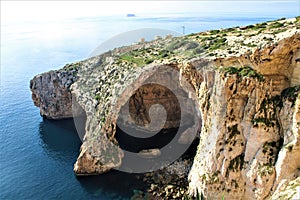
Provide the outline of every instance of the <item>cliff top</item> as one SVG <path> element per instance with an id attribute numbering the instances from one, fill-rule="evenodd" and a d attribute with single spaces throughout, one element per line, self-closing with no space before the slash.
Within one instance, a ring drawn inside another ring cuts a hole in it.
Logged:
<path id="1" fill-rule="evenodd" d="M 244 54 L 250 54 L 257 50 L 276 43 L 281 40 L 300 32 L 300 16 L 287 19 L 283 18 L 274 21 L 270 21 L 247 26 L 205 31 L 206 32 L 193 33 L 185 36 L 170 38 L 172 37 L 162 38 L 148 42 L 139 43 L 134 45 L 117 48 L 111 51 L 102 54 L 102 56 L 112 56 L 118 58 L 113 60 L 116 65 L 130 65 L 133 67 L 138 67 L 153 63 L 174 63 L 195 58 L 205 58 L 209 60 L 213 60 L 217 58 L 223 58 L 238 57 Z M 65 65 L 65 69 L 77 69 L 83 61 Z"/>
<path id="2" fill-rule="evenodd" d="M 180 37 L 160 39 L 146 43 L 140 43 L 131 49 L 135 49 L 129 52 L 115 51 L 118 58 L 119 58 L 115 64 L 126 63 L 136 66 L 142 66 L 153 62 L 158 63 L 168 63 L 177 62 L 183 60 L 187 60 L 200 57 L 210 59 L 220 58 L 237 57 L 247 53 L 253 53 L 257 48 L 261 49 L 269 45 L 276 43 L 281 40 L 300 32 L 300 16 L 295 18 L 285 19 L 285 18 L 273 21 L 266 22 L 248 26 L 206 31 L 205 32 L 195 33 Z"/>

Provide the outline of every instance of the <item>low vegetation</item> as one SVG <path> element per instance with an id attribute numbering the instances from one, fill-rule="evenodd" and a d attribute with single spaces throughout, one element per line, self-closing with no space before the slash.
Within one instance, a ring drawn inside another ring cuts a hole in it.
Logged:
<path id="1" fill-rule="evenodd" d="M 119 57 L 120 61 L 126 61 L 128 64 L 135 65 L 138 67 L 143 66 L 147 63 L 149 64 L 149 63 L 153 62 L 153 60 L 147 59 L 147 60 L 139 56 L 134 54 L 134 52 L 129 52 L 124 54 Z"/>
<path id="2" fill-rule="evenodd" d="M 76 70 L 77 71 L 81 65 L 81 62 L 77 62 L 75 63 L 67 64 L 62 68 L 68 71 Z"/>
<path id="3" fill-rule="evenodd" d="M 162 61 L 167 60 L 173 61 L 179 58 L 191 58 L 204 52 L 203 48 L 199 46 L 199 43 L 189 39 L 176 39 L 176 38 L 167 45 L 163 43 L 158 45 L 154 47 L 148 47 L 130 51 L 120 55 L 117 60 L 117 64 L 126 62 L 127 64 L 139 67 L 149 64 L 155 61 L 158 62 Z"/>
<path id="4" fill-rule="evenodd" d="M 260 74 L 250 67 L 248 66 L 246 66 L 241 68 L 231 67 L 227 67 L 221 70 L 226 74 L 224 75 L 230 75 L 237 74 L 239 78 L 240 77 L 248 77 L 258 79 L 259 81 L 263 81 L 264 80 L 264 76 Z"/>
<path id="5" fill-rule="evenodd" d="M 266 163 L 268 164 L 259 165 L 258 170 L 258 175 L 262 177 L 268 175 L 270 175 L 274 173 L 274 166 L 270 165 L 272 164 Z"/>
<path id="6" fill-rule="evenodd" d="M 276 28 L 280 28 L 284 26 L 284 24 L 279 22 L 273 22 L 270 26 L 269 28 L 272 29 Z"/>
<path id="7" fill-rule="evenodd" d="M 155 62 L 159 63 L 164 62 L 175 62 L 181 59 L 191 59 L 197 57 L 220 57 L 237 56 L 272 43 L 276 40 L 277 34 L 288 31 L 290 26 L 292 26 L 300 21 L 300 17 L 296 17 L 296 21 L 287 21 L 283 18 L 279 20 L 250 25 L 243 27 L 238 27 L 206 31 L 208 32 L 194 33 L 190 34 L 183 37 L 168 39 L 167 43 L 164 38 L 145 44 L 143 48 L 124 53 L 119 55 L 117 60 L 117 64 L 123 63 L 131 65 L 135 67 L 140 67 Z M 256 37 L 261 33 L 265 34 L 263 39 Z M 249 73 L 249 77 L 252 77 L 258 75 Z M 261 75 L 256 77 L 262 80 Z"/>

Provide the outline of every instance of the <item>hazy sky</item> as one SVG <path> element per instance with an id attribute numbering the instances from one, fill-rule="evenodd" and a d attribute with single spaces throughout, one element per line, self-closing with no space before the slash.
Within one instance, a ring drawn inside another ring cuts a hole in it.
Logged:
<path id="1" fill-rule="evenodd" d="M 49 20 L 57 20 L 66 18 L 99 16 L 106 15 L 125 15 L 128 13 L 134 13 L 137 15 L 143 15 L 159 13 L 184 12 L 184 13 L 199 12 L 199 14 L 212 14 L 225 13 L 234 15 L 242 13 L 246 16 L 250 12 L 257 12 L 260 16 L 276 15 L 276 13 L 280 13 L 294 15 L 300 15 L 300 0 L 274 1 L 269 0 L 265 1 L 199 1 L 1 1 L 1 22 L 5 22 L 29 20 L 36 20 L 40 21 Z"/>

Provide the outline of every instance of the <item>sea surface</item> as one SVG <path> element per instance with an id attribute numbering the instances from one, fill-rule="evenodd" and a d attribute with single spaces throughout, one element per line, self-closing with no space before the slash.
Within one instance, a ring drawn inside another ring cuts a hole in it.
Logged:
<path id="1" fill-rule="evenodd" d="M 33 105 L 29 88 L 29 82 L 35 75 L 49 70 L 61 68 L 63 65 L 87 58 L 99 45 L 114 36 L 123 32 L 137 29 L 148 28 L 165 29 L 182 34 L 184 25 L 186 34 L 219 28 L 241 26 L 276 19 L 282 17 L 295 17 L 295 13 L 279 12 L 269 16 L 254 12 L 246 15 L 240 14 L 230 14 L 221 16 L 209 15 L 204 16 L 197 13 L 178 13 L 165 15 L 161 14 L 134 17 L 118 16 L 79 18 L 43 22 L 37 21 L 18 22 L 1 24 L 1 71 L 0 96 L 0 199 L 125 199 L 130 197 L 135 189 L 144 189 L 143 183 L 137 179 L 135 174 L 128 174 L 115 171 L 94 177 L 83 177 L 77 178 L 73 173 L 73 166 L 79 153 L 81 142 L 71 120 L 54 121 L 43 119 L 39 114 L 39 109 Z"/>

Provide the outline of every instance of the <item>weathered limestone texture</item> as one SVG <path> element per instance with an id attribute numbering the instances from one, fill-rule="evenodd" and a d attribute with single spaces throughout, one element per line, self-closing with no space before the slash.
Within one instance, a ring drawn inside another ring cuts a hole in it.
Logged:
<path id="1" fill-rule="evenodd" d="M 190 193 L 194 195 L 201 193 L 206 197 L 214 199 L 225 197 L 236 199 L 263 199 L 271 195 L 279 186 L 283 188 L 292 180 L 298 177 L 300 172 L 299 147 L 299 131 L 300 125 L 299 116 L 300 86 L 286 88 L 300 82 L 300 77 L 293 74 L 299 68 L 300 64 L 294 62 L 299 56 L 300 41 L 299 34 L 283 40 L 275 45 L 254 53 L 248 61 L 242 60 L 259 72 L 262 76 L 242 77 L 243 71 L 239 72 L 233 68 L 228 69 L 221 73 L 215 73 L 212 84 L 202 83 L 202 90 L 198 94 L 203 103 L 201 107 L 203 124 L 198 151 L 193 166 L 189 175 L 190 185 Z M 227 66 L 232 60 L 224 60 L 224 65 L 220 59 L 220 66 Z M 272 48 L 272 53 L 268 50 Z"/>
<path id="2" fill-rule="evenodd" d="M 47 72 L 36 76 L 30 81 L 30 88 L 32 92 L 32 98 L 34 102 L 35 106 L 40 107 L 40 114 L 45 117 L 51 119 L 56 119 L 71 118 L 73 117 L 72 112 L 72 97 L 70 87 L 76 80 L 77 72 L 76 68 L 68 66 L 60 70 Z M 80 64 L 73 64 L 73 66 Z"/>
<path id="3" fill-rule="evenodd" d="M 79 156 L 74 166 L 75 175 L 86 175 L 99 174 L 121 166 L 124 154 L 115 137 L 118 117 L 124 112 L 124 106 L 128 104 L 132 119 L 123 123 L 134 123 L 144 126 L 150 124 L 148 112 L 151 104 L 159 103 L 165 106 L 169 117 L 164 125 L 166 129 L 177 127 L 180 113 L 174 97 L 169 91 L 157 84 L 142 86 L 145 81 L 154 80 L 161 75 L 159 69 L 175 69 L 179 75 L 166 78 L 158 78 L 166 84 L 178 79 L 179 84 L 174 86 L 180 97 L 189 96 L 185 109 L 188 113 L 196 113 L 199 119 L 199 126 L 193 129 L 188 127 L 192 124 L 189 120 L 183 122 L 187 129 L 178 140 L 179 145 L 191 141 L 190 133 L 197 134 L 201 132 L 199 145 L 188 178 L 190 196 L 199 194 L 209 199 L 241 199 L 292 198 L 300 184 L 299 180 L 300 168 L 300 53 L 300 18 L 293 18 L 233 29 L 223 29 L 188 35 L 181 38 L 167 38 L 116 49 L 92 58 L 66 66 L 62 69 L 35 76 L 30 83 L 34 104 L 39 107 L 42 116 L 52 119 L 60 119 L 72 117 L 77 110 L 77 103 L 86 113 L 85 133 Z M 186 80 L 193 88 L 187 88 L 182 80 Z M 156 156 L 160 156 L 159 149 L 152 149 Z M 132 96 L 129 102 L 127 96 Z M 193 108 L 193 102 L 197 108 Z"/>

